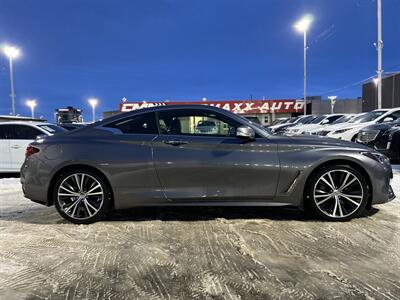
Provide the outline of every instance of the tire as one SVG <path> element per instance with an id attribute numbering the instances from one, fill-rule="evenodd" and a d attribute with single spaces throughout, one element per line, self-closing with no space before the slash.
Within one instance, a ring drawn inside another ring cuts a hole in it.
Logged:
<path id="1" fill-rule="evenodd" d="M 60 175 L 55 184 L 53 194 L 55 206 L 59 214 L 68 221 L 78 224 L 89 224 L 104 219 L 110 210 L 112 201 L 112 195 L 110 187 L 104 178 L 95 172 L 83 169 L 78 169 L 74 170 L 68 171 Z"/>
<path id="2" fill-rule="evenodd" d="M 349 166 L 343 165 L 338 165 L 319 169 L 312 174 L 307 182 L 305 194 L 305 208 L 315 216 L 319 218 L 331 221 L 347 221 L 360 215 L 365 210 L 368 200 L 368 186 L 365 178 L 359 171 Z M 334 189 L 332 189 L 332 180 L 333 184 Z"/>

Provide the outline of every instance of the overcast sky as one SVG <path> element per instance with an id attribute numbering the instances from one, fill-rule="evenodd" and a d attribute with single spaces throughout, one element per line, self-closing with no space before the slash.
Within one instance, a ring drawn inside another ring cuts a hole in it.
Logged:
<path id="1" fill-rule="evenodd" d="M 252 99 L 302 98 L 303 44 L 302 35 L 293 30 L 293 23 L 307 12 L 315 17 L 309 33 L 309 94 L 326 96 L 333 94 L 342 97 L 361 97 L 361 86 L 355 83 L 376 74 L 376 51 L 373 44 L 376 40 L 376 0 L 370 0 L 200 0 L 148 0 L 144 1 L 126 0 L 0 0 L 0 43 L 14 44 L 21 48 L 22 55 L 15 63 L 15 89 L 17 97 L 17 113 L 28 115 L 30 110 L 23 104 L 27 98 L 36 98 L 38 102 L 37 113 L 51 120 L 55 108 L 71 105 L 84 109 L 86 120 L 91 118 L 86 98 L 97 97 L 100 101 L 99 117 L 102 110 L 115 110 L 123 96 L 130 101 L 143 100 L 197 100 L 205 97 L 209 99 Z M 383 61 L 385 71 L 400 70 L 400 0 L 383 0 Z M 7 58 L 2 55 L 0 59 L 0 114 L 9 114 L 11 107 Z"/>

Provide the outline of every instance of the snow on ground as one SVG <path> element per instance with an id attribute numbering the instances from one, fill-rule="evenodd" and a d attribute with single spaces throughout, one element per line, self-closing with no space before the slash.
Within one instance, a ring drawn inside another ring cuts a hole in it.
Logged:
<path id="1" fill-rule="evenodd" d="M 4 193 L 7 193 L 13 191 L 20 191 L 21 189 L 20 179 L 18 178 L 1 178 L 0 181 L 0 195 Z"/>
<path id="2" fill-rule="evenodd" d="M 394 175 L 392 181 L 391 180 L 391 185 L 397 197 L 400 198 L 400 165 L 392 165 L 393 175 Z"/>
<path id="3" fill-rule="evenodd" d="M 18 178 L 0 179 L 0 294 L 2 299 L 185 299 L 193 298 L 206 299 L 334 299 L 397 299 L 400 294 L 400 199 L 382 205 L 378 205 L 361 217 L 348 222 L 339 223 L 327 222 L 312 219 L 296 209 L 239 207 L 211 208 L 140 208 L 114 213 L 105 221 L 86 226 L 70 224 L 62 219 L 56 212 L 54 207 L 47 207 L 34 203 L 23 197 Z M 400 196 L 400 165 L 393 166 L 394 177 L 391 183 L 396 193 Z"/>

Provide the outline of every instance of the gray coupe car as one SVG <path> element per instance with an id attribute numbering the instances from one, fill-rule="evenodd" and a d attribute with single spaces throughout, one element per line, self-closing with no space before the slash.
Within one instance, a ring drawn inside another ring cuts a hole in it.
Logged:
<path id="1" fill-rule="evenodd" d="M 76 130 L 36 140 L 27 148 L 25 161 L 21 169 L 21 181 L 25 196 L 33 201 L 50 206 L 54 204 L 62 217 L 74 223 L 90 223 L 103 219 L 111 209 L 121 209 L 139 206 L 211 206 L 294 206 L 308 210 L 318 217 L 330 220 L 348 220 L 359 215 L 367 208 L 375 204 L 388 202 L 395 197 L 390 185 L 392 174 L 390 162 L 384 155 L 358 144 L 321 137 L 306 136 L 288 137 L 274 135 L 264 128 L 240 116 L 218 108 L 198 105 L 173 105 L 143 109 L 118 115 Z M 200 131 L 195 128 L 206 121 L 215 124 L 216 129 L 211 131 Z"/>

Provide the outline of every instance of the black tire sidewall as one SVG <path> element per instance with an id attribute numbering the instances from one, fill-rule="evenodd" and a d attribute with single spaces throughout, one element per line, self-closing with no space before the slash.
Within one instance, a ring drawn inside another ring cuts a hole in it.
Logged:
<path id="1" fill-rule="evenodd" d="M 359 216 L 365 209 L 367 205 L 368 201 L 368 186 L 367 182 L 365 178 L 359 171 L 354 168 L 350 166 L 344 165 L 338 165 L 334 166 L 331 166 L 319 169 L 312 174 L 309 179 L 307 183 L 305 197 L 305 208 L 315 216 L 319 218 L 331 221 L 347 221 L 351 219 Z M 334 170 L 345 170 L 350 172 L 357 177 L 361 184 L 363 189 L 363 197 L 362 202 L 358 209 L 350 215 L 342 218 L 334 218 L 327 215 L 322 212 L 318 207 L 313 196 L 314 188 L 317 181 L 322 175 L 328 172 Z"/>
<path id="2" fill-rule="evenodd" d="M 68 221 L 77 224 L 90 224 L 104 219 L 110 210 L 111 205 L 112 201 L 112 195 L 111 190 L 108 184 L 103 177 L 92 171 L 83 169 L 76 169 L 61 174 L 57 179 L 53 191 L 53 197 L 56 209 L 61 216 Z M 93 177 L 101 184 L 104 194 L 103 204 L 97 214 L 87 219 L 81 220 L 72 218 L 63 212 L 59 203 L 58 198 L 58 190 L 60 186 L 64 179 L 71 175 L 78 173 L 83 173 Z"/>

